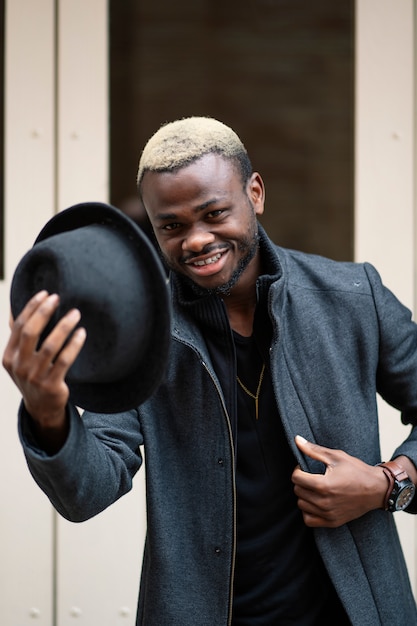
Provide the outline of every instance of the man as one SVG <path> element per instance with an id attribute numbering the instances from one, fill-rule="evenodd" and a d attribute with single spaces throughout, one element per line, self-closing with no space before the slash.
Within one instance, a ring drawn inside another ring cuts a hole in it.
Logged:
<path id="1" fill-rule="evenodd" d="M 230 128 L 211 118 L 189 118 L 164 125 L 146 144 L 139 164 L 138 188 L 167 267 L 171 270 L 173 301 L 172 341 L 165 377 L 155 393 L 137 409 L 115 416 L 84 413 L 83 420 L 69 403 L 65 374 L 82 348 L 86 332 L 80 327 L 65 345 L 68 336 L 81 317 L 75 309 L 62 318 L 38 350 L 39 336 L 58 305 L 58 296 L 42 292 L 34 296 L 13 324 L 3 363 L 23 394 L 19 430 L 30 470 L 59 512 L 69 520 L 80 521 L 95 515 L 131 488 L 131 479 L 141 464 L 140 445 L 146 449 L 148 523 L 137 622 L 146 626 L 254 626 L 340 624 L 392 626 L 417 623 L 417 613 L 391 510 L 399 507 L 417 513 L 417 502 L 411 499 L 417 478 L 417 330 L 409 313 L 382 284 L 376 270 L 368 264 L 340 263 L 274 246 L 256 220 L 264 211 L 264 186 L 261 176 L 253 171 L 243 143 Z M 376 398 L 377 392 L 402 412 L 402 420 L 414 428 L 393 455 L 399 466 L 381 466 Z"/>

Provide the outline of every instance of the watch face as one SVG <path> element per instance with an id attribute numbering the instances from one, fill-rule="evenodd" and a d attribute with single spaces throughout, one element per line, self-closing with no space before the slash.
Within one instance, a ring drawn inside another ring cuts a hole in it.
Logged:
<path id="1" fill-rule="evenodd" d="M 411 501 L 413 497 L 415 492 L 415 488 L 414 484 L 408 484 L 402 488 L 397 497 L 396 504 L 395 506 L 396 510 L 403 510 L 408 506 Z"/>

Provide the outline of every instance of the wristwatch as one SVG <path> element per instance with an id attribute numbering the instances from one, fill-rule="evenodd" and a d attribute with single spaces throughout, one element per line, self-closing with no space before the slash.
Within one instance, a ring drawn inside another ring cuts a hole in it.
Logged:
<path id="1" fill-rule="evenodd" d="M 384 503 L 384 509 L 391 512 L 400 511 L 407 508 L 414 496 L 416 490 L 415 486 L 402 466 L 397 461 L 391 461 L 377 464 L 382 467 L 389 483 Z"/>

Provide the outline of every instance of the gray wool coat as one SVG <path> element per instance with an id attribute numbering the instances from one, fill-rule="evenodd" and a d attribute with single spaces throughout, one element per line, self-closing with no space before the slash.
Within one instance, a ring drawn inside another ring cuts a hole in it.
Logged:
<path id="1" fill-rule="evenodd" d="M 85 413 L 82 420 L 71 406 L 69 439 L 57 455 L 48 458 L 32 438 L 28 416 L 20 411 L 20 434 L 30 471 L 62 516 L 80 522 L 100 512 L 131 488 L 132 478 L 142 463 L 141 446 L 146 450 L 147 510 L 148 524 L 137 618 L 137 626 L 226 626 L 230 623 L 235 543 L 235 485 L 233 441 L 224 398 L 199 327 L 174 296 L 171 351 L 165 377 L 155 394 L 136 410 L 113 416 Z M 262 248 L 280 269 L 269 290 L 268 305 L 273 326 L 270 365 L 278 406 L 288 441 L 301 468 L 316 473 L 324 470 L 317 462 L 302 457 L 293 442 L 296 433 L 324 446 L 341 449 L 370 464 L 381 462 L 376 393 L 397 408 L 407 428 L 404 441 L 392 455 L 406 454 L 417 466 L 417 329 L 408 310 L 383 286 L 375 269 L 368 264 L 341 263 L 273 246 L 263 233 Z M 316 543 L 336 589 L 354 626 L 392 626 L 417 625 L 417 611 L 392 514 L 378 509 L 340 528 L 315 530 Z M 408 511 L 415 514 L 417 506 L 413 501 Z"/>

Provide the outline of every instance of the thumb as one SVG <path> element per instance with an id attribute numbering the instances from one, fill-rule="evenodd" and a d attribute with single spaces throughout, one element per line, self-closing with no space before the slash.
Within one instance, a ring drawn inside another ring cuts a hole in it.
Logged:
<path id="1" fill-rule="evenodd" d="M 333 450 L 317 444 L 309 442 L 303 437 L 299 435 L 296 435 L 295 442 L 299 450 L 309 457 L 316 460 L 320 461 L 328 466 L 334 464 L 333 454 Z"/>

